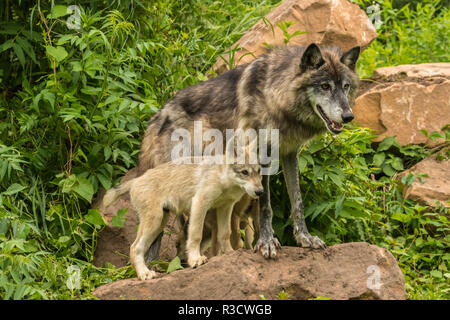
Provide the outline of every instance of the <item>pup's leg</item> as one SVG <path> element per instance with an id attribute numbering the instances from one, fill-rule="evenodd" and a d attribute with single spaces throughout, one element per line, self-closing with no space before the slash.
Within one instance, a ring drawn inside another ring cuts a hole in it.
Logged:
<path id="1" fill-rule="evenodd" d="M 203 229 L 205 218 L 209 206 L 204 199 L 200 196 L 196 196 L 192 199 L 191 214 L 189 218 L 188 235 L 186 249 L 188 257 L 188 264 L 194 268 L 203 264 L 207 261 L 207 257 L 201 255 L 200 249 L 202 238 L 203 233 Z"/>
<path id="2" fill-rule="evenodd" d="M 231 237 L 230 239 L 232 248 L 236 250 L 243 247 L 243 242 L 241 238 L 240 227 L 241 218 L 236 214 L 234 212 L 234 208 L 231 217 Z"/>
<path id="3" fill-rule="evenodd" d="M 230 240 L 231 232 L 231 218 L 233 207 L 233 203 L 232 205 L 228 205 L 217 209 L 217 225 L 218 231 L 217 236 L 219 247 L 219 254 L 228 252 L 233 251 L 233 246 L 232 248 Z"/>
<path id="4" fill-rule="evenodd" d="M 137 275 L 140 280 L 145 280 L 153 278 L 156 274 L 155 272 L 148 269 L 145 263 L 145 254 L 154 240 L 155 240 L 162 231 L 168 219 L 169 215 L 168 213 L 165 214 L 161 208 L 155 209 L 150 209 L 150 211 L 145 213 L 145 218 L 140 221 L 137 237 L 133 244 L 131 245 L 130 256 L 132 264 L 136 271 Z"/>
<path id="5" fill-rule="evenodd" d="M 252 200 L 249 209 L 247 213 L 247 217 L 245 229 L 245 248 L 248 249 L 253 249 L 253 244 L 255 237 L 256 230 L 259 230 L 259 200 Z"/>

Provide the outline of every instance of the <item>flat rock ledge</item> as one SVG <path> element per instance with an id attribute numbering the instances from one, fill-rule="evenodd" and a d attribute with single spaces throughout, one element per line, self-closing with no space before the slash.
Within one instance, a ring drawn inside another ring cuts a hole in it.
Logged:
<path id="1" fill-rule="evenodd" d="M 211 258 L 207 263 L 195 269 L 187 268 L 167 274 L 162 274 L 152 280 L 140 281 L 136 278 L 122 280 L 98 287 L 92 294 L 100 299 L 111 300 L 135 299 L 140 300 L 189 300 L 193 299 L 204 300 L 259 300 L 261 294 L 267 299 L 275 299 L 281 291 L 285 291 L 290 299 L 300 300 L 318 297 L 326 297 L 337 300 L 358 299 L 406 299 L 404 277 L 395 259 L 388 250 L 363 242 L 356 242 L 331 246 L 323 250 L 318 250 L 294 247 L 283 247 L 276 260 L 266 260 L 260 255 L 248 250 L 240 249 L 225 255 Z"/>

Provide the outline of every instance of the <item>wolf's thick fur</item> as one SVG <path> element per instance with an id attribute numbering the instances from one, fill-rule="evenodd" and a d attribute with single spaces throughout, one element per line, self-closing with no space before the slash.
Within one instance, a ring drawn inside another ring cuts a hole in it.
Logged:
<path id="1" fill-rule="evenodd" d="M 151 120 L 141 146 L 138 171 L 142 173 L 148 169 L 170 160 L 171 150 L 176 142 L 170 140 L 174 129 L 183 128 L 193 133 L 194 121 L 203 120 L 203 130 L 213 128 L 218 129 L 224 133 L 227 128 L 279 129 L 280 139 L 280 158 L 291 203 L 291 215 L 294 221 L 294 234 L 298 244 L 304 247 L 320 248 L 325 246 L 322 240 L 309 234 L 305 223 L 298 176 L 297 149 L 318 134 L 324 133 L 327 129 L 335 135 L 342 130 L 342 124 L 353 119 L 351 108 L 355 100 L 358 86 L 358 78 L 355 72 L 355 66 L 361 48 L 356 47 L 344 53 L 337 47 L 318 47 L 315 43 L 307 47 L 288 47 L 284 49 L 276 49 L 259 57 L 249 64 L 241 65 L 217 77 L 179 91 Z M 259 238 L 255 248 L 268 258 L 275 257 L 279 243 L 274 237 L 271 223 L 272 211 L 270 204 L 269 177 L 263 175 L 264 194 L 260 199 L 260 223 Z"/>
<path id="2" fill-rule="evenodd" d="M 103 206 L 105 207 L 112 203 L 117 197 L 129 191 L 131 203 L 135 208 L 139 217 L 139 227 L 137 237 L 130 249 L 130 258 L 140 280 L 150 279 L 155 275 L 155 271 L 150 271 L 145 264 L 144 256 L 152 243 L 163 230 L 170 213 L 179 214 L 190 214 L 186 250 L 188 263 L 192 268 L 202 264 L 206 261 L 206 257 L 201 255 L 201 244 L 204 222 L 208 209 L 215 209 L 217 222 L 217 246 L 216 254 L 224 253 L 233 250 L 230 243 L 231 229 L 231 214 L 234 204 L 246 193 L 254 199 L 263 192 L 259 165 L 239 164 L 211 164 L 204 162 L 197 164 L 177 164 L 173 162 L 169 162 L 148 170 L 144 174 L 108 191 L 103 199 Z"/>

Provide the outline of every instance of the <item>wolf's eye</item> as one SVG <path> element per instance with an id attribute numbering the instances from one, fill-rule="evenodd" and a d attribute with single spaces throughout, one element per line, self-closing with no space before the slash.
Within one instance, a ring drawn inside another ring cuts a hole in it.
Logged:
<path id="1" fill-rule="evenodd" d="M 246 175 L 246 176 L 250 173 L 246 170 L 244 170 L 240 172 L 242 173 L 240 174 Z"/>
<path id="2" fill-rule="evenodd" d="M 350 86 L 348 83 L 343 86 L 344 89 L 348 89 Z"/>
<path id="3" fill-rule="evenodd" d="M 330 85 L 325 83 L 326 84 L 322 84 L 321 87 L 323 90 L 329 90 L 330 89 Z"/>

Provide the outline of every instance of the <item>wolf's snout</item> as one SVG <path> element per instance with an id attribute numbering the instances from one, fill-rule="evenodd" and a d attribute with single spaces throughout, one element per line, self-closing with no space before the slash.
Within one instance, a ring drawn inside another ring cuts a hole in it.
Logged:
<path id="1" fill-rule="evenodd" d="M 264 190 L 262 189 L 258 189 L 260 190 L 256 190 L 255 193 L 257 196 L 261 196 L 264 192 Z"/>
<path id="2" fill-rule="evenodd" d="M 354 117 L 353 113 L 349 112 L 347 112 L 342 114 L 342 119 L 344 123 L 346 123 L 351 122 L 354 118 Z"/>

